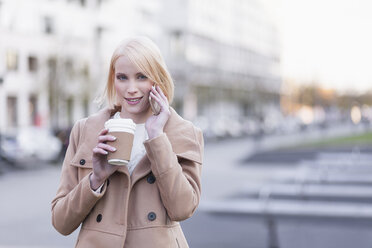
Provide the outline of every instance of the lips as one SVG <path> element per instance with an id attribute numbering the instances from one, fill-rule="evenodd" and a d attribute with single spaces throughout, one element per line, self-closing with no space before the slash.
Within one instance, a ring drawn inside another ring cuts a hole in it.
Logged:
<path id="1" fill-rule="evenodd" d="M 138 97 L 136 98 L 125 98 L 125 100 L 126 100 L 128 104 L 133 105 L 135 105 L 139 103 L 143 97 Z"/>

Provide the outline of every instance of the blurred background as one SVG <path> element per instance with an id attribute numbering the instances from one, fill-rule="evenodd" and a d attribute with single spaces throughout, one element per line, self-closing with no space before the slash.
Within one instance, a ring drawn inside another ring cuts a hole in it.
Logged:
<path id="1" fill-rule="evenodd" d="M 372 3 L 368 0 L 167 0 L 0 0 L 0 187 L 5 195 L 0 202 L 0 247 L 73 247 L 78 232 L 64 238 L 54 230 L 50 222 L 50 204 L 58 186 L 61 167 L 71 128 L 75 121 L 94 113 L 99 109 L 94 101 L 105 87 L 111 55 L 116 46 L 127 36 L 142 35 L 150 37 L 159 46 L 175 82 L 175 98 L 172 105 L 180 114 L 203 130 L 205 142 L 205 157 L 203 172 L 203 194 L 199 209 L 192 218 L 182 223 L 190 247 L 253 247 L 257 248 L 300 247 L 372 247 L 372 84 L 372 33 L 370 29 L 372 22 Z"/>

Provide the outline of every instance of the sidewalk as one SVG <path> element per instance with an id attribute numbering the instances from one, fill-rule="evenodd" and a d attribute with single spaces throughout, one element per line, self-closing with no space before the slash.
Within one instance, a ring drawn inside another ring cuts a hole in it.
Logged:
<path id="1" fill-rule="evenodd" d="M 243 162 L 255 149 L 256 144 L 253 139 L 236 139 L 232 140 L 226 140 L 222 142 L 207 143 L 205 147 L 205 153 L 202 174 L 202 201 L 221 199 L 239 192 L 246 186 L 250 184 L 260 184 L 278 175 L 286 175 L 293 172 L 293 165 L 289 164 L 256 164 L 252 163 L 247 166 L 243 166 Z"/>
<path id="2" fill-rule="evenodd" d="M 39 170 L 7 171 L 0 175 L 0 187 L 2 191 L 2 200 L 0 204 L 0 212 L 2 216 L 0 220 L 0 248 L 10 247 L 15 248 L 28 247 L 41 248 L 48 247 L 65 248 L 74 246 L 77 235 L 76 231 L 66 238 L 55 231 L 51 224 L 51 217 L 50 204 L 56 192 L 60 175 L 60 166 L 40 166 Z M 241 162 L 247 158 L 249 154 L 258 149 L 262 149 L 265 142 L 278 146 L 285 144 L 288 140 L 284 137 L 277 136 L 270 142 L 266 139 L 259 148 L 254 140 L 249 138 L 234 139 L 217 142 L 207 142 L 205 146 L 205 152 L 202 175 L 202 193 L 201 206 L 206 202 L 234 195 L 240 192 L 250 184 L 254 185 L 261 184 L 277 176 L 289 176 L 295 172 L 293 164 L 282 164 L 278 163 L 264 164 L 252 163 L 243 166 Z M 201 224 L 194 220 L 202 221 L 209 218 L 199 211 L 195 219 L 188 222 L 189 230 L 196 230 L 195 225 Z M 257 237 L 257 224 L 252 223 L 251 227 L 252 233 L 251 237 Z M 219 218 L 209 220 L 217 225 L 221 219 Z M 236 233 L 230 233 L 232 241 Z M 222 227 L 214 226 L 215 230 Z M 225 219 L 226 224 L 231 222 Z M 300 140 L 300 137 L 293 137 Z"/>
<path id="3" fill-rule="evenodd" d="M 26 170 L 8 171 L 4 174 L 0 175 L 0 188 L 3 189 L 2 198 L 0 205 L 0 212 L 3 214 L 0 222 L 0 248 L 10 247 L 15 248 L 32 247 L 36 248 L 53 247 L 59 248 L 68 247 L 73 247 L 75 243 L 77 235 L 77 230 L 72 235 L 65 237 L 56 232 L 51 223 L 51 218 L 50 203 L 54 196 L 58 186 L 61 168 L 58 166 L 40 166 L 40 169 L 30 170 Z M 206 144 L 205 151 L 205 158 L 202 177 L 202 201 L 214 199 L 222 198 L 235 192 L 248 182 L 256 182 L 265 179 L 271 175 L 265 172 L 269 168 L 251 167 L 240 166 L 239 161 L 244 158 L 253 145 L 250 140 L 244 139 L 238 139 Z"/>
<path id="4" fill-rule="evenodd" d="M 76 239 L 76 232 L 69 237 L 65 237 L 56 232 L 51 223 L 51 201 L 55 195 L 59 181 L 60 173 L 60 167 L 49 166 L 30 171 L 26 170 L 20 171 L 8 171 L 6 174 L 0 175 L 0 187 L 2 190 L 2 199 L 0 205 L 1 220 L 0 221 L 0 248 L 32 248 L 62 248 L 73 247 Z"/>

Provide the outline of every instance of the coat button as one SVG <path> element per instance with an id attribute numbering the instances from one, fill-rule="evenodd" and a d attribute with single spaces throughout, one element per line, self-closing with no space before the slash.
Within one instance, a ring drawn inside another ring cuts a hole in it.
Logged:
<path id="1" fill-rule="evenodd" d="M 156 180 L 155 176 L 152 174 L 151 174 L 147 177 L 147 181 L 149 184 L 153 184 Z"/>
<path id="2" fill-rule="evenodd" d="M 150 212 L 148 215 L 148 220 L 153 221 L 156 219 L 156 214 L 154 212 Z"/>
<path id="3" fill-rule="evenodd" d="M 86 161 L 84 160 L 86 159 L 81 159 L 80 161 L 80 165 L 84 165 Z"/>
<path id="4" fill-rule="evenodd" d="M 97 223 L 98 222 L 101 222 L 102 218 L 102 215 L 100 214 L 98 214 L 96 218 Z"/>

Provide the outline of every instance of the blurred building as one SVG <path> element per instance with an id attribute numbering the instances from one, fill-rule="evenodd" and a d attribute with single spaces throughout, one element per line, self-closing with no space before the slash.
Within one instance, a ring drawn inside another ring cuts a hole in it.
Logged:
<path id="1" fill-rule="evenodd" d="M 149 0 L 137 1 L 132 0 L 122 1 L 113 0 L 105 1 L 102 22 L 106 26 L 104 38 L 106 59 L 107 62 L 115 46 L 122 37 L 129 34 L 149 36 L 159 45 L 174 79 L 176 87 L 175 97 L 173 105 L 185 118 L 195 121 L 204 126 L 210 128 L 214 125 L 221 126 L 216 129 L 226 129 L 231 122 L 242 123 L 249 116 L 264 122 L 266 118 L 273 120 L 280 111 L 280 90 L 281 86 L 278 32 L 262 0 L 163 0 L 153 1 Z M 120 15 L 115 12 L 130 8 L 134 11 L 125 11 Z M 123 8 L 124 1 L 127 6 Z"/>
<path id="2" fill-rule="evenodd" d="M 163 16 L 164 31 L 168 34 L 169 41 L 167 46 L 170 50 L 169 54 L 169 63 L 178 88 L 185 88 L 178 91 L 178 98 L 183 104 L 184 114 L 190 118 L 200 115 L 207 115 L 211 118 L 218 116 L 227 116 L 233 118 L 246 115 L 256 107 L 261 108 L 265 105 L 271 103 L 277 104 L 280 85 L 279 62 L 279 47 L 276 30 L 269 18 L 261 1 L 255 0 L 244 1 L 240 0 L 205 0 L 201 1 L 193 0 L 183 1 L 165 0 L 164 5 L 169 10 Z M 271 94 L 274 96 L 270 102 Z"/>
<path id="3" fill-rule="evenodd" d="M 0 102 L 0 131 L 6 131 L 11 128 L 28 126 L 32 125 L 59 128 L 68 126 L 75 120 L 89 113 L 91 94 L 91 83 L 94 79 L 92 69 L 97 68 L 95 62 L 99 48 L 95 20 L 99 7 L 100 1 L 59 1 L 39 0 L 35 1 L 19 0 L 2 0 L 0 6 Z"/>
<path id="4" fill-rule="evenodd" d="M 213 123 L 219 119 L 236 120 L 249 115 L 262 115 L 270 109 L 279 109 L 279 91 L 281 82 L 279 72 L 279 48 L 276 29 L 266 12 L 261 0 L 160 0 L 156 1 L 114 0 L 0 0 L 0 131 L 19 126 L 36 125 L 57 128 L 64 128 L 71 125 L 74 121 L 97 110 L 93 100 L 105 84 L 110 57 L 115 47 L 127 35 L 146 35 L 153 39 L 159 46 L 175 80 L 176 87 L 174 107 L 188 119 L 195 120 L 202 117 Z"/>

